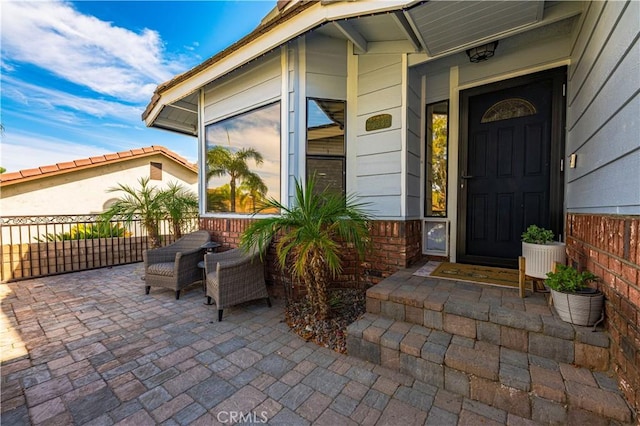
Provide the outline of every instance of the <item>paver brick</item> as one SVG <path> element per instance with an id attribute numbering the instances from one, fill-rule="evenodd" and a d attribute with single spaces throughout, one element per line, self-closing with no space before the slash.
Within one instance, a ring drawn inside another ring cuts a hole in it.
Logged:
<path id="1" fill-rule="evenodd" d="M 558 402 L 545 399 L 534 395 L 532 398 L 532 412 L 531 417 L 534 421 L 545 424 L 567 424 L 567 410 L 565 406 Z"/>
<path id="2" fill-rule="evenodd" d="M 551 370 L 531 364 L 530 369 L 532 391 L 537 395 L 552 401 L 563 403 L 566 401 L 565 387 L 563 379 L 559 371 Z"/>
<path id="3" fill-rule="evenodd" d="M 405 321 L 412 324 L 423 325 L 424 319 L 424 311 L 422 305 L 419 307 L 410 306 L 406 305 L 405 308 Z"/>
<path id="4" fill-rule="evenodd" d="M 380 313 L 381 309 L 381 301 L 382 300 L 371 297 L 366 297 L 366 303 L 365 301 L 366 307 L 365 305 L 366 312 L 376 314 Z"/>
<path id="5" fill-rule="evenodd" d="M 498 357 L 490 355 L 484 351 L 464 347 L 455 345 L 450 345 L 445 356 L 445 364 L 450 367 L 464 372 L 472 374 L 492 380 L 498 380 L 499 362 Z"/>
<path id="6" fill-rule="evenodd" d="M 193 399 L 186 394 L 182 394 L 164 403 L 152 411 L 151 414 L 158 423 L 163 422 L 171 417 L 187 406 L 193 403 Z"/>
<path id="7" fill-rule="evenodd" d="M 575 358 L 574 355 L 574 346 L 572 341 L 570 341 L 537 333 L 529 333 L 529 353 L 561 362 L 568 363 L 573 363 Z"/>
<path id="8" fill-rule="evenodd" d="M 296 411 L 296 412 L 309 421 L 313 421 L 317 419 L 332 402 L 332 399 L 318 391 L 314 391 L 308 398 Z"/>
<path id="9" fill-rule="evenodd" d="M 514 328 L 536 332 L 541 332 L 543 328 L 541 316 L 537 314 L 533 314 L 526 312 L 519 311 L 502 307 L 494 307 L 496 306 L 490 308 L 489 320 L 494 323 Z"/>
<path id="10" fill-rule="evenodd" d="M 470 395 L 471 399 L 482 402 L 492 407 L 503 410 L 506 412 L 515 414 L 521 417 L 529 418 L 531 414 L 531 410 L 528 392 L 515 389 L 504 385 L 499 382 L 491 381 L 479 377 L 471 376 L 470 381 Z"/>
<path id="11" fill-rule="evenodd" d="M 315 390 L 317 390 L 331 397 L 337 396 L 342 390 L 348 381 L 348 379 L 332 372 L 321 367 L 318 367 L 304 378 L 302 382 Z"/>
<path id="12" fill-rule="evenodd" d="M 504 424 L 506 422 L 507 414 L 505 411 L 488 405 L 481 402 L 465 398 L 463 401 L 463 412 L 465 411 L 477 414 L 483 418 Z M 461 421 L 462 419 L 462 412 L 461 414 Z"/>
<path id="13" fill-rule="evenodd" d="M 361 403 L 356 408 L 350 417 L 356 422 L 361 425 L 374 425 L 378 420 L 381 414 L 380 410 L 372 408 L 365 404 Z"/>
<path id="14" fill-rule="evenodd" d="M 575 364 L 581 366 L 598 371 L 607 371 L 610 367 L 610 354 L 609 349 L 597 346 L 594 346 L 582 343 L 576 341 L 574 345 L 575 351 Z"/>
<path id="15" fill-rule="evenodd" d="M 120 402 L 110 388 L 104 387 L 98 391 L 74 400 L 69 403 L 69 410 L 73 418 L 74 424 L 82 424 L 99 417 L 104 414 L 120 405 Z"/>
<path id="16" fill-rule="evenodd" d="M 443 309 L 445 313 L 454 314 L 457 316 L 465 317 L 469 319 L 473 319 L 483 321 L 489 321 L 489 315 L 490 305 L 480 302 L 474 302 L 463 300 L 450 298 L 445 304 Z"/>
<path id="17" fill-rule="evenodd" d="M 364 368 L 356 366 L 353 366 L 343 375 L 362 384 L 366 386 L 370 386 L 374 384 L 378 378 L 378 375 Z"/>
<path id="18" fill-rule="evenodd" d="M 421 410 L 428 411 L 432 407 L 434 400 L 434 396 L 425 393 L 415 389 L 404 386 L 399 387 L 394 396 L 396 398 L 412 406 Z"/>
<path id="19" fill-rule="evenodd" d="M 348 417 L 350 416 L 358 405 L 358 401 L 343 394 L 341 394 L 334 398 L 330 405 L 330 408 L 338 413 Z"/>
<path id="20" fill-rule="evenodd" d="M 631 422 L 631 411 L 619 393 L 615 393 L 579 383 L 568 381 L 566 384 L 568 400 L 571 405 L 604 416 L 623 422 Z"/>
<path id="21" fill-rule="evenodd" d="M 400 332 L 394 331 L 390 329 L 383 334 L 380 338 L 380 342 L 381 346 L 398 351 L 400 348 L 400 343 L 405 336 L 405 334 Z"/>
<path id="22" fill-rule="evenodd" d="M 181 410 L 172 417 L 179 425 L 190 425 L 196 421 L 199 418 L 207 413 L 207 410 L 203 406 L 199 404 L 194 402 Z"/>
<path id="23" fill-rule="evenodd" d="M 445 410 L 438 407 L 433 407 L 429 412 L 425 425 L 435 426 L 450 425 L 458 425 L 458 415 L 454 413 Z"/>
<path id="24" fill-rule="evenodd" d="M 399 425 L 405 424 L 407 425 L 422 424 L 426 421 L 427 415 L 426 411 L 419 410 L 399 400 L 394 399 L 389 402 L 387 408 L 383 411 L 379 421 L 380 424 Z"/>
<path id="25" fill-rule="evenodd" d="M 522 368 L 511 364 L 501 363 L 499 373 L 499 377 L 500 381 L 503 385 L 527 392 L 531 390 L 531 381 L 528 368 Z"/>
<path id="26" fill-rule="evenodd" d="M 405 335 L 399 345 L 400 351 L 413 356 L 420 357 L 421 351 L 427 339 L 426 335 L 410 332 Z"/>
<path id="27" fill-rule="evenodd" d="M 443 313 L 440 311 L 424 309 L 423 318 L 423 326 L 436 330 L 443 330 Z"/>
<path id="28" fill-rule="evenodd" d="M 41 404 L 41 403 L 59 396 L 72 390 L 73 386 L 66 376 L 55 378 L 29 388 L 25 390 L 25 396 L 29 406 L 35 406 Z"/>
<path id="29" fill-rule="evenodd" d="M 58 398 L 51 399 L 43 403 L 29 409 L 29 415 L 32 422 L 37 424 L 42 423 L 47 420 L 66 411 L 66 408 L 61 398 L 57 397 Z M 4 402 L 3 404 L 3 412 L 5 411 Z M 10 422 L 5 424 L 11 424 Z M 18 423 L 12 423 L 15 424 L 20 424 Z"/>

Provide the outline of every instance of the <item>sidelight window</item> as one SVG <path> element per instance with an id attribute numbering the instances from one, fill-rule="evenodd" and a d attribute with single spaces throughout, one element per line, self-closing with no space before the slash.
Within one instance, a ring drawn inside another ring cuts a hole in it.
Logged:
<path id="1" fill-rule="evenodd" d="M 425 170 L 426 181 L 425 184 L 425 202 L 424 209 L 426 217 L 447 217 L 447 188 L 448 180 L 447 175 L 448 159 L 448 125 L 449 101 L 442 101 L 437 103 L 427 105 L 426 111 L 427 121 L 425 155 L 426 153 Z"/>
<path id="2" fill-rule="evenodd" d="M 309 98 L 307 102 L 307 150 L 306 165 L 308 177 L 315 175 L 316 181 L 316 189 L 320 191 L 326 189 L 344 194 L 346 190 L 345 183 L 345 101 L 314 99 Z"/>

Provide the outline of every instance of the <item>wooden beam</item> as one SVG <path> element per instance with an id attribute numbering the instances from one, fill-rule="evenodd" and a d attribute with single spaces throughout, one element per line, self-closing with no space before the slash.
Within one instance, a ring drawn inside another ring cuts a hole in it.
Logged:
<path id="1" fill-rule="evenodd" d="M 400 29 L 404 34 L 407 39 L 412 45 L 415 52 L 419 52 L 422 48 L 419 40 L 411 25 L 403 12 L 399 11 L 391 14 L 392 18 Z"/>
<path id="2" fill-rule="evenodd" d="M 363 52 L 367 52 L 367 47 L 368 43 L 366 39 L 352 26 L 352 24 L 346 21 L 341 21 L 339 22 L 333 22 L 334 26 L 354 44 L 354 46 Z"/>

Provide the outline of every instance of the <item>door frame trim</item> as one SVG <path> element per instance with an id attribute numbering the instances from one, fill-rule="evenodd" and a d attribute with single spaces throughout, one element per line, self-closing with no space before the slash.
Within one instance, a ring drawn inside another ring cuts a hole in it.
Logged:
<path id="1" fill-rule="evenodd" d="M 542 79 L 552 78 L 551 123 L 550 172 L 550 191 L 549 195 L 551 223 L 551 228 L 556 235 L 564 235 L 564 218 L 563 214 L 564 200 L 564 173 L 561 169 L 561 162 L 564 156 L 565 144 L 566 98 L 563 89 L 567 79 L 567 66 L 560 67 L 532 73 L 462 90 L 459 93 L 459 109 L 458 180 L 462 182 L 459 178 L 465 172 L 468 155 L 468 128 L 469 98 L 475 96 L 519 86 L 529 84 Z M 480 256 L 466 255 L 466 215 L 467 203 L 466 190 L 459 185 L 457 190 L 456 251 L 456 261 L 463 263 L 475 263 L 499 266 L 516 267 L 517 260 L 506 262 L 498 261 L 494 258 Z"/>

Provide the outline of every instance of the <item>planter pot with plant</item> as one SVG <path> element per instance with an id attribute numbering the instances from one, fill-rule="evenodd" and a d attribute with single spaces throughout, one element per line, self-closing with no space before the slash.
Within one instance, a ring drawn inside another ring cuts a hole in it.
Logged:
<path id="1" fill-rule="evenodd" d="M 552 231 L 535 225 L 530 225 L 521 236 L 522 240 L 522 256 L 526 259 L 525 268 L 525 274 L 531 277 L 543 279 L 547 277 L 547 273 L 553 271 L 553 266 L 557 263 L 564 264 L 566 260 L 565 244 L 563 243 L 554 241 L 554 235 Z"/>
<path id="2" fill-rule="evenodd" d="M 584 271 L 580 274 L 574 267 L 557 264 L 556 271 L 548 273 L 545 284 L 550 288 L 554 306 L 556 311 L 562 320 L 576 325 L 585 326 L 592 326 L 601 318 L 604 304 L 604 296 L 599 290 L 588 287 L 588 283 L 598 278 L 589 271 Z"/>

